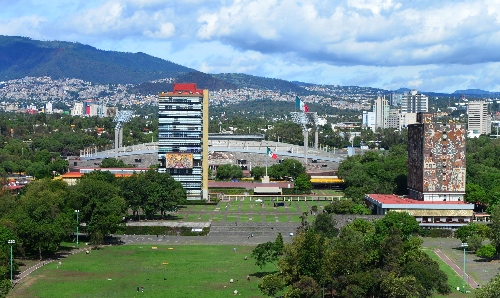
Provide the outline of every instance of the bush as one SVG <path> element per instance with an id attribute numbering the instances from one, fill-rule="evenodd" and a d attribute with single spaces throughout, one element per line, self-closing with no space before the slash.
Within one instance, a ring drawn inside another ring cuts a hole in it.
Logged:
<path id="1" fill-rule="evenodd" d="M 420 233 L 418 234 L 423 237 L 440 238 L 444 238 L 451 237 L 452 235 L 452 230 L 446 229 L 441 229 L 434 228 L 430 229 L 421 229 Z"/>
<path id="2" fill-rule="evenodd" d="M 496 252 L 496 250 L 494 246 L 490 244 L 485 244 L 487 245 L 483 245 L 477 252 L 477 256 L 490 260 L 495 256 Z"/>

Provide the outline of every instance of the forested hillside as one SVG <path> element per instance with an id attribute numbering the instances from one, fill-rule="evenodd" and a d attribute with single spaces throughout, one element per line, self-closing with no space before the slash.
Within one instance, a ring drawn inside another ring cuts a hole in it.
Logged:
<path id="1" fill-rule="evenodd" d="M 23 37 L 0 36 L 0 76 L 2 80 L 20 78 L 27 76 L 49 76 L 55 79 L 60 78 L 77 78 L 96 83 L 111 84 L 123 84 L 127 83 L 136 84 L 162 78 L 176 77 L 194 70 L 162 59 L 153 57 L 143 53 L 129 53 L 110 51 L 103 51 L 84 44 L 56 41 L 38 41 Z"/>

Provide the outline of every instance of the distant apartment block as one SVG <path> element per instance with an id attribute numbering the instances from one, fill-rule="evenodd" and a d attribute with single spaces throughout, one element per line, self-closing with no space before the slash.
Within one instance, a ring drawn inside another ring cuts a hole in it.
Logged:
<path id="1" fill-rule="evenodd" d="M 71 109 L 71 115 L 74 116 L 82 116 L 83 114 L 83 104 L 82 102 L 78 102 L 74 104 L 73 109 Z"/>
<path id="2" fill-rule="evenodd" d="M 403 96 L 404 95 L 400 93 L 396 93 L 394 92 L 390 94 L 389 103 L 392 107 L 400 107 L 402 103 Z"/>
<path id="3" fill-rule="evenodd" d="M 483 134 L 487 135 L 491 133 L 491 118 L 488 112 L 488 103 L 484 101 L 473 101 L 468 103 L 467 113 L 468 117 L 468 129 L 467 127 L 469 137 L 477 137 Z"/>
<path id="4" fill-rule="evenodd" d="M 385 96 L 379 96 L 375 101 L 374 108 L 373 112 L 375 113 L 375 130 L 379 128 L 383 129 L 388 127 L 387 126 L 387 122 L 389 115 L 390 108 L 389 103 L 386 99 Z"/>
<path id="5" fill-rule="evenodd" d="M 417 90 L 412 90 L 408 93 L 403 95 L 401 106 L 401 112 L 404 113 L 409 113 L 428 112 L 428 99 L 427 95 L 419 94 Z"/>
<path id="6" fill-rule="evenodd" d="M 400 123 L 399 119 L 400 117 L 400 113 L 398 109 L 390 109 L 389 111 L 389 115 L 387 119 L 387 128 L 401 129 L 400 128 Z"/>
<path id="7" fill-rule="evenodd" d="M 99 104 L 93 101 L 86 101 L 80 102 L 75 103 L 73 107 L 70 111 L 71 116 L 85 116 L 92 117 L 96 116 L 101 117 L 114 117 L 117 115 L 118 111 L 117 107 L 106 107 L 105 105 Z"/>
<path id="8" fill-rule="evenodd" d="M 196 84 L 174 84 L 174 92 L 163 92 L 158 95 L 159 105 L 159 112 L 158 159 L 160 164 L 158 170 L 162 173 L 169 173 L 174 179 L 182 184 L 187 193 L 188 200 L 208 200 L 208 194 L 208 111 L 208 90 L 197 89 Z"/>
<path id="9" fill-rule="evenodd" d="M 379 128 L 383 129 L 389 127 L 387 122 L 389 117 L 390 107 L 389 103 L 385 97 L 378 96 L 374 101 L 372 109 L 372 112 L 363 111 L 362 122 L 363 127 L 367 128 L 371 128 L 375 132 Z"/>
<path id="10" fill-rule="evenodd" d="M 376 120 L 375 113 L 372 111 L 363 111 L 362 118 L 362 124 L 363 128 L 369 128 L 375 131 L 375 118 Z"/>

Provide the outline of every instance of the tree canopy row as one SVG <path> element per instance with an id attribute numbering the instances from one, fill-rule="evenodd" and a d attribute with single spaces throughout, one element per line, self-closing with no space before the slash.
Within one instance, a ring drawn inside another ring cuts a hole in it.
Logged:
<path id="1" fill-rule="evenodd" d="M 0 196 L 0 292 L 6 292 L 10 286 L 10 282 L 7 278 L 9 269 L 9 249 L 8 240 L 15 240 L 14 253 L 16 257 L 25 256 L 35 256 L 40 259 L 57 251 L 62 241 L 70 241 L 70 234 L 74 237 L 77 224 L 75 211 L 78 210 L 78 224 L 85 224 L 84 230 L 92 243 L 97 245 L 102 243 L 105 236 L 124 231 L 127 211 L 132 210 L 136 215 L 140 211 L 148 218 L 152 218 L 158 214 L 162 217 L 176 210 L 179 205 L 186 202 L 186 193 L 180 182 L 176 181 L 168 174 L 162 174 L 153 169 L 146 172 L 136 173 L 127 178 L 117 178 L 108 171 L 95 171 L 89 174 L 85 174 L 74 186 L 69 186 L 66 182 L 47 178 L 34 181 L 23 188 L 22 192 L 16 196 L 4 190 Z"/>

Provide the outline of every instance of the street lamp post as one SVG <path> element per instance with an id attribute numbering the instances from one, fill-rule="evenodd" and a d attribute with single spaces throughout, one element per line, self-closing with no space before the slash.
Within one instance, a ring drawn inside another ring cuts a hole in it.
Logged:
<path id="1" fill-rule="evenodd" d="M 465 285 L 466 267 L 466 248 L 468 247 L 468 243 L 463 243 L 462 242 L 461 247 L 463 247 L 464 252 L 463 267 L 463 284 L 462 288 L 464 294 L 465 292 Z"/>
<path id="2" fill-rule="evenodd" d="M 15 244 L 15 240 L 8 240 L 8 244 L 10 245 L 10 273 L 11 285 L 13 288 L 13 245 Z"/>
<path id="3" fill-rule="evenodd" d="M 78 216 L 80 211 L 79 210 L 75 210 L 76 216 L 77 225 L 76 226 L 76 248 L 78 248 L 78 244 L 79 242 L 78 243 L 79 231 L 78 232 L 79 225 L 79 221 Z"/>

